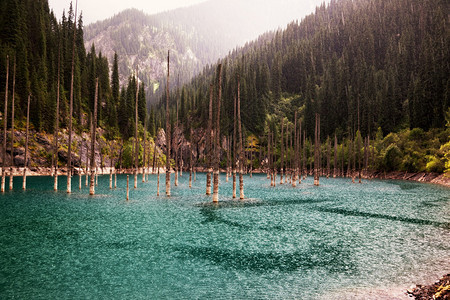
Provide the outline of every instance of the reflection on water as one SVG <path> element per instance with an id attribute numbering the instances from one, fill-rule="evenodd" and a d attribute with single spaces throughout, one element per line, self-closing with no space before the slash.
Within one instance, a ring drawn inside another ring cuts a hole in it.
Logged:
<path id="1" fill-rule="evenodd" d="M 179 187 L 172 187 L 172 198 L 156 197 L 156 176 L 150 176 L 150 182 L 130 190 L 131 201 L 126 202 L 126 176 L 118 176 L 118 189 L 109 190 L 109 176 L 100 176 L 95 196 L 89 196 L 87 186 L 78 191 L 78 180 L 73 180 L 72 195 L 65 192 L 66 177 L 60 176 L 59 191 L 54 193 L 52 177 L 28 177 L 28 191 L 21 191 L 21 178 L 15 178 L 15 190 L 0 195 L 0 299 L 66 298 L 221 299 L 249 298 L 276 299 L 394 299 L 412 284 L 430 282 L 450 270 L 450 196 L 448 188 L 411 182 L 372 180 L 360 185 L 345 179 L 321 179 L 321 186 L 315 188 L 310 177 L 296 188 L 286 184 L 271 188 L 263 175 L 245 176 L 245 193 L 249 198 L 243 201 L 231 199 L 232 184 L 221 177 L 220 204 L 213 204 L 205 194 L 205 175 L 199 173 L 192 189 L 188 189 L 188 176 L 179 177 Z"/>

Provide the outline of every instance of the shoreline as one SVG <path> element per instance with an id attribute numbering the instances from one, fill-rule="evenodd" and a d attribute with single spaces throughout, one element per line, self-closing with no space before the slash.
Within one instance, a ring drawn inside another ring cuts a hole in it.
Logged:
<path id="1" fill-rule="evenodd" d="M 379 179 L 380 180 L 398 180 L 418 182 L 435 184 L 447 187 L 450 187 L 450 177 L 445 176 L 445 174 L 420 172 L 416 173 L 411 173 L 396 171 L 387 173 L 379 171 L 371 172 L 362 175 L 363 180 Z M 53 170 L 49 167 L 32 167 L 27 169 L 26 176 L 53 176 Z M 98 175 L 109 175 L 112 169 L 114 174 L 114 168 L 106 167 L 98 169 Z M 13 176 L 23 176 L 24 167 L 15 167 L 13 170 Z M 118 170 L 117 174 L 134 174 L 134 169 L 123 169 Z M 67 175 L 67 168 L 60 168 L 58 171 L 58 176 L 63 176 Z M 74 168 L 74 172 L 72 176 L 77 176 L 80 172 L 80 168 Z M 196 172 L 206 172 L 206 168 L 201 167 L 196 168 Z M 258 174 L 265 173 L 257 169 L 252 172 Z M 148 174 L 153 174 L 151 167 L 147 169 Z M 165 168 L 160 168 L 160 174 L 165 173 Z M 10 168 L 7 168 L 7 177 L 9 177 L 10 172 Z M 138 174 L 142 174 L 142 168 L 139 168 Z M 81 174 L 85 176 L 84 169 L 81 169 Z M 225 170 L 221 169 L 221 173 L 225 173 Z M 350 177 L 344 177 L 340 176 L 339 178 L 352 178 Z M 174 173 L 173 169 L 171 173 Z"/>

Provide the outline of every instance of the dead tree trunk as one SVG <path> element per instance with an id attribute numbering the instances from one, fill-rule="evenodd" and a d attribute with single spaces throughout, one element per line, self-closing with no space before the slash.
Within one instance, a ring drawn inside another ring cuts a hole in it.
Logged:
<path id="1" fill-rule="evenodd" d="M 300 120 L 299 119 L 299 124 L 298 141 L 298 157 L 299 155 L 298 168 L 299 172 L 298 177 L 298 183 L 301 184 L 302 178 L 302 157 L 301 153 L 302 145 L 301 141 L 302 131 L 302 125 Z"/>
<path id="2" fill-rule="evenodd" d="M 237 108 L 238 124 L 239 144 L 239 175 L 240 195 L 240 199 L 243 200 L 244 198 L 244 192 L 243 173 L 244 160 L 243 153 L 243 149 L 242 128 L 241 122 L 240 101 L 240 78 L 238 74 L 238 93 Z"/>
<path id="3" fill-rule="evenodd" d="M 14 114 L 15 106 L 14 108 L 15 102 L 15 86 L 16 66 L 16 58 L 14 58 L 13 77 L 13 82 L 12 99 L 11 120 L 11 162 L 10 173 L 9 190 L 13 190 L 13 182 L 14 172 L 13 174 L 14 168 Z"/>
<path id="4" fill-rule="evenodd" d="M 327 139 L 327 175 L 326 175 L 328 180 L 331 171 L 330 167 L 331 159 L 331 143 L 329 137 Z"/>
<path id="5" fill-rule="evenodd" d="M 234 99 L 234 119 L 233 138 L 233 160 L 232 164 L 233 182 L 233 191 L 232 196 L 234 200 L 236 197 L 236 173 L 237 155 L 236 151 L 237 149 L 236 144 L 237 146 L 237 137 L 236 133 L 237 129 L 237 100 L 235 96 Z"/>
<path id="6" fill-rule="evenodd" d="M 217 203 L 218 201 L 219 185 L 220 163 L 220 115 L 221 101 L 221 97 L 222 89 L 221 91 L 222 80 L 221 75 L 222 77 L 222 66 L 223 65 L 219 64 L 218 69 L 218 89 L 217 112 L 215 131 L 216 132 L 215 139 L 215 146 L 216 144 L 215 155 L 214 169 L 213 178 L 213 202 Z"/>
<path id="7" fill-rule="evenodd" d="M 6 169 L 7 164 L 6 162 L 6 158 L 7 136 L 7 119 L 8 97 L 8 91 L 9 69 L 9 56 L 7 56 L 7 67 L 6 78 L 5 99 L 4 111 L 3 120 L 4 131 L 3 134 L 3 159 L 2 171 L 1 192 L 5 192 Z"/>
<path id="8" fill-rule="evenodd" d="M 337 166 L 337 138 L 335 133 L 334 144 L 334 165 L 333 178 L 336 178 L 337 174 L 337 169 L 338 171 Z"/>
<path id="9" fill-rule="evenodd" d="M 146 175 L 146 133 L 147 119 L 145 118 L 144 122 L 143 139 L 143 166 L 142 171 L 143 169 L 142 176 L 142 183 L 145 183 Z"/>
<path id="10" fill-rule="evenodd" d="M 320 147 L 320 115 L 316 113 L 315 135 L 315 148 L 314 167 L 314 185 L 317 186 L 319 185 L 319 179 L 320 155 L 319 151 Z"/>
<path id="11" fill-rule="evenodd" d="M 292 186 L 296 188 L 298 171 L 297 168 L 298 164 L 297 160 L 298 156 L 298 150 L 297 127 L 297 111 L 295 111 L 294 118 L 294 143 L 295 141 L 294 150 L 294 159 L 293 172 Z"/>
<path id="12" fill-rule="evenodd" d="M 96 80 L 95 98 L 94 101 L 94 115 L 91 130 L 91 158 L 90 167 L 91 171 L 90 186 L 90 195 L 94 195 L 95 193 L 95 172 L 96 168 L 95 159 L 95 142 L 96 138 L 97 120 L 97 110 L 98 88 L 98 77 Z"/>
<path id="13" fill-rule="evenodd" d="M 71 186 L 72 164 L 72 129 L 73 125 L 72 124 L 73 108 L 74 80 L 74 73 L 75 53 L 75 49 L 76 27 L 77 4 L 77 0 L 76 3 L 75 15 L 74 24 L 74 33 L 73 38 L 72 57 L 71 78 L 70 97 L 69 130 L 68 152 L 67 175 L 67 193 L 71 193 Z"/>
<path id="14" fill-rule="evenodd" d="M 59 116 L 60 94 L 60 51 L 59 49 L 58 58 L 58 67 L 57 94 L 57 100 L 56 107 L 55 122 L 54 143 L 54 151 L 53 155 L 54 159 L 53 158 L 54 166 L 53 164 L 54 172 L 54 191 L 57 191 L 58 187 L 58 149 L 59 145 L 58 145 L 59 123 Z"/>
<path id="15" fill-rule="evenodd" d="M 281 158 L 280 175 L 280 184 L 283 184 L 283 180 L 284 164 L 284 145 L 283 141 L 284 131 L 284 118 L 282 118 L 281 123 L 281 146 L 280 144 L 281 150 Z"/>
<path id="16" fill-rule="evenodd" d="M 190 130 L 190 135 L 189 152 L 189 188 L 192 188 L 192 178 L 193 168 L 192 151 L 193 134 L 192 127 Z"/>
<path id="17" fill-rule="evenodd" d="M 170 131 L 171 131 L 170 125 L 169 102 L 169 96 L 170 98 L 169 92 L 170 70 L 170 51 L 168 51 L 167 64 L 167 73 L 166 96 L 166 149 L 166 196 L 170 198 L 170 178 L 171 174 L 170 165 L 171 141 Z"/>
<path id="18" fill-rule="evenodd" d="M 152 164 L 152 173 L 155 174 L 156 170 L 155 172 L 156 162 L 156 150 L 157 150 L 156 146 L 156 142 L 157 141 L 153 140 L 154 146 L 153 158 L 152 161 L 153 159 Z"/>
<path id="19" fill-rule="evenodd" d="M 86 139 L 86 152 L 85 169 L 85 184 L 86 188 L 88 185 L 88 181 L 89 177 L 88 173 L 89 167 L 89 146 L 87 138 Z M 92 116 L 90 116 L 90 123 L 92 123 Z"/>
<path id="20" fill-rule="evenodd" d="M 138 157 L 139 155 L 139 148 L 138 127 L 138 105 L 139 87 L 138 70 L 136 70 L 136 89 L 135 110 L 135 159 L 134 180 L 134 187 L 136 190 L 137 186 L 137 179 L 138 175 L 139 161 Z"/>
<path id="21" fill-rule="evenodd" d="M 26 188 L 26 173 L 28 161 L 28 149 L 29 131 L 29 119 L 30 101 L 31 95 L 30 93 L 28 97 L 27 110 L 27 116 L 26 133 L 25 152 L 25 160 L 23 178 L 23 190 L 27 189 Z"/>
<path id="22" fill-rule="evenodd" d="M 213 102 L 213 84 L 211 84 L 210 87 L 209 111 L 208 126 L 207 124 L 206 140 L 207 156 L 208 154 L 207 161 L 207 172 L 206 177 L 207 175 L 206 184 L 206 195 L 210 195 L 211 193 L 211 184 L 212 162 L 212 112 L 213 106 L 212 108 Z"/>

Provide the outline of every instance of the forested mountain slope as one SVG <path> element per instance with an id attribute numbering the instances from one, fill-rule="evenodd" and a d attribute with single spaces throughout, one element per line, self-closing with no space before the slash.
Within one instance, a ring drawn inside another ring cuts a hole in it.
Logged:
<path id="1" fill-rule="evenodd" d="M 369 135 L 374 136 L 379 126 L 384 134 L 406 128 L 418 127 L 427 130 L 431 128 L 443 128 L 445 123 L 444 112 L 448 109 L 450 86 L 450 55 L 450 39 L 448 27 L 448 2 L 440 0 L 415 1 L 408 0 L 379 1 L 375 0 L 340 0 L 317 8 L 315 13 L 298 22 L 293 22 L 284 30 L 262 36 L 256 41 L 236 50 L 220 61 L 224 66 L 222 132 L 231 132 L 233 116 L 233 99 L 236 94 L 236 76 L 240 74 L 243 124 L 248 131 L 260 136 L 271 122 L 277 122 L 284 115 L 293 123 L 294 111 L 297 110 L 309 137 L 313 136 L 315 113 L 321 113 L 321 136 L 325 138 L 337 132 L 338 138 L 354 136 L 359 128 L 363 136 Z M 215 74 L 216 66 L 208 67 L 183 90 L 182 109 L 185 105 L 202 127 L 207 119 L 208 88 Z"/>
<path id="2" fill-rule="evenodd" d="M 181 83 L 186 82 L 201 71 L 206 64 L 214 63 L 220 58 L 228 54 L 230 50 L 237 46 L 241 46 L 264 32 L 286 26 L 292 20 L 303 16 L 313 10 L 313 0 L 306 1 L 284 0 L 280 1 L 234 0 L 228 1 L 212 0 L 193 6 L 174 10 L 154 15 L 148 15 L 136 9 L 129 9 L 109 19 L 92 24 L 85 28 L 85 43 L 87 50 L 94 43 L 96 48 L 100 50 L 111 62 L 115 51 L 119 57 L 119 64 L 120 82 L 124 83 L 137 67 L 140 71 L 139 78 L 150 88 L 147 95 L 152 96 L 153 90 L 159 96 L 164 89 L 157 89 L 165 83 L 167 51 L 171 50 L 173 75 L 171 87 L 178 85 L 178 75 Z"/>

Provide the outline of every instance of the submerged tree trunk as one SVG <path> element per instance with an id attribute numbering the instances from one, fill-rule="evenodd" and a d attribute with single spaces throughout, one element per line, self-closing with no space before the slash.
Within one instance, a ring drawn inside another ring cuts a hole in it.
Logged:
<path id="1" fill-rule="evenodd" d="M 218 90 L 217 109 L 217 113 L 215 131 L 216 132 L 215 137 L 215 158 L 214 163 L 213 184 L 213 202 L 217 203 L 218 201 L 219 185 L 220 163 L 220 116 L 222 85 L 222 66 L 223 65 L 219 64 L 218 69 Z"/>
<path id="2" fill-rule="evenodd" d="M 139 158 L 138 160 L 139 152 L 139 147 L 138 126 L 138 103 L 139 87 L 138 70 L 136 70 L 136 89 L 135 110 L 135 159 L 134 180 L 134 187 L 136 190 L 137 186 L 137 182 L 139 163 Z"/>
<path id="3" fill-rule="evenodd" d="M 320 159 L 320 155 L 319 151 L 320 147 L 320 115 L 316 114 L 315 136 L 315 148 L 314 167 L 314 185 L 317 186 L 319 185 L 319 177 Z"/>
<path id="4" fill-rule="evenodd" d="M 334 144 L 334 165 L 333 178 L 336 178 L 338 170 L 337 165 L 337 138 L 335 133 Z"/>
<path id="5" fill-rule="evenodd" d="M 171 174 L 170 165 L 171 142 L 170 131 L 171 131 L 170 124 L 169 103 L 169 90 L 170 68 L 170 51 L 168 51 L 167 64 L 167 74 L 166 95 L 166 149 L 166 196 L 170 198 L 170 178 Z"/>
<path id="6" fill-rule="evenodd" d="M 327 179 L 329 178 L 331 171 L 330 167 L 331 159 L 331 142 L 328 136 L 327 141 L 327 176 L 326 174 Z"/>
<path id="7" fill-rule="evenodd" d="M 7 136 L 7 119 L 8 97 L 8 91 L 9 69 L 9 56 L 7 56 L 7 67 L 6 78 L 5 99 L 4 109 L 3 122 L 4 129 L 3 136 L 3 153 L 2 168 L 2 172 L 1 191 L 2 193 L 5 192 L 6 167 L 7 166 L 6 159 Z"/>
<path id="8" fill-rule="evenodd" d="M 240 79 L 238 74 L 238 93 L 237 108 L 238 124 L 239 144 L 239 181 L 240 195 L 240 199 L 243 200 L 244 198 L 244 192 L 243 173 L 243 168 L 244 164 L 243 160 L 244 160 L 242 132 L 241 120 L 240 103 Z"/>
<path id="9" fill-rule="evenodd" d="M 16 58 L 14 58 L 13 77 L 13 82 L 12 99 L 11 120 L 11 159 L 10 176 L 9 189 L 11 190 L 13 189 L 14 167 L 14 115 L 15 111 L 14 113 L 15 90 L 15 86 L 16 66 Z"/>
<path id="10" fill-rule="evenodd" d="M 96 80 L 95 98 L 94 103 L 94 115 L 91 130 L 91 162 L 90 166 L 91 170 L 90 191 L 90 195 L 94 195 L 95 193 L 95 172 L 96 168 L 95 159 L 95 142 L 96 138 L 97 120 L 97 110 L 98 88 L 98 77 Z"/>
<path id="11" fill-rule="evenodd" d="M 298 168 L 299 172 L 298 177 L 298 183 L 301 184 L 302 182 L 302 157 L 301 153 L 302 145 L 301 140 L 302 142 L 301 136 L 302 138 L 302 125 L 300 120 L 299 119 L 299 123 L 298 142 L 298 157 L 299 155 Z"/>
<path id="12" fill-rule="evenodd" d="M 192 173 L 193 169 L 192 152 L 192 138 L 193 132 L 191 127 L 190 132 L 190 136 L 189 153 L 189 188 L 192 188 Z"/>
<path id="13" fill-rule="evenodd" d="M 284 145 L 283 141 L 284 131 L 284 118 L 282 118 L 281 123 L 281 146 L 280 144 L 281 150 L 281 158 L 280 175 L 280 184 L 283 184 L 283 180 L 284 164 Z"/>
<path id="14" fill-rule="evenodd" d="M 59 123 L 59 116 L 60 94 L 60 54 L 61 50 L 59 45 L 58 60 L 58 70 L 57 91 L 57 101 L 56 106 L 55 123 L 54 144 L 53 160 L 54 164 L 53 166 L 54 170 L 54 191 L 57 191 L 58 187 L 58 149 L 59 145 L 58 145 Z"/>
<path id="15" fill-rule="evenodd" d="M 237 138 L 236 134 L 237 130 L 237 100 L 235 96 L 234 99 L 234 117 L 233 136 L 233 160 L 232 164 L 233 182 L 233 189 L 232 196 L 234 200 L 236 197 L 236 173 L 237 155 L 236 150 Z"/>
<path id="16" fill-rule="evenodd" d="M 31 95 L 30 93 L 28 97 L 27 110 L 27 116 L 26 133 L 25 152 L 25 160 L 23 178 L 23 190 L 27 189 L 26 188 L 26 173 L 28 161 L 28 149 L 29 131 L 29 119 L 30 101 Z"/>
<path id="17" fill-rule="evenodd" d="M 77 0 L 76 3 L 75 15 L 74 24 L 73 46 L 72 51 L 72 60 L 71 77 L 70 98 L 70 102 L 69 125 L 69 131 L 68 152 L 67 175 L 67 193 L 71 193 L 71 186 L 72 164 L 72 132 L 73 124 L 72 126 L 73 108 L 74 80 L 74 74 L 75 52 L 75 48 L 76 26 L 77 4 Z"/>
<path id="18" fill-rule="evenodd" d="M 207 161 L 208 167 L 207 165 L 206 184 L 206 195 L 210 195 L 211 193 L 211 184 L 212 162 L 212 116 L 213 106 L 212 108 L 213 102 L 213 84 L 211 84 L 210 87 L 209 111 L 208 123 L 207 127 L 206 138 L 207 157 Z"/>
<path id="19" fill-rule="evenodd" d="M 292 186 L 296 188 L 298 172 L 297 168 L 298 164 L 297 158 L 298 160 L 298 149 L 297 126 L 297 111 L 295 111 L 294 118 L 294 144 L 295 142 L 294 149 L 294 158 L 293 173 Z"/>
<path id="20" fill-rule="evenodd" d="M 144 120 L 143 141 L 143 158 L 142 179 L 142 183 L 145 183 L 146 179 L 146 133 L 147 119 Z"/>

